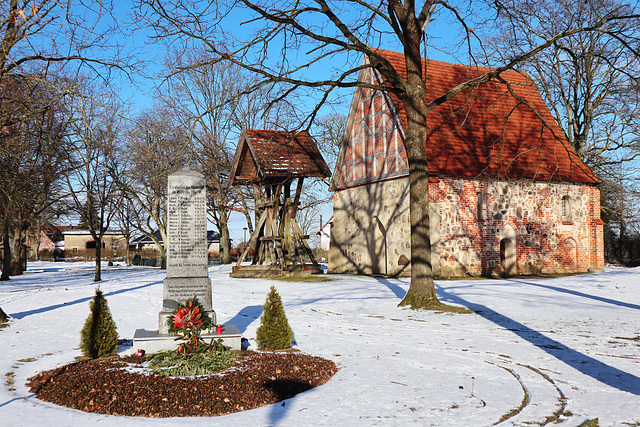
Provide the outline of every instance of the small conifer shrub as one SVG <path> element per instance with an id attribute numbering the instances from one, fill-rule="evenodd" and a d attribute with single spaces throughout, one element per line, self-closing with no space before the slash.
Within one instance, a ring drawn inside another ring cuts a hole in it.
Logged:
<path id="1" fill-rule="evenodd" d="M 285 314 L 281 298 L 274 286 L 272 286 L 265 303 L 263 306 L 263 313 L 261 317 L 261 324 L 257 330 L 256 340 L 257 338 L 258 349 L 272 349 L 270 350 L 290 348 L 293 338 L 293 334 Z"/>
<path id="2" fill-rule="evenodd" d="M 115 323 L 108 308 L 107 301 L 102 292 L 97 287 L 94 298 L 90 302 L 90 314 L 87 318 L 81 333 L 81 340 L 80 347 L 84 356 L 95 358 L 111 356 L 117 354 L 117 346 L 118 338 Z"/>

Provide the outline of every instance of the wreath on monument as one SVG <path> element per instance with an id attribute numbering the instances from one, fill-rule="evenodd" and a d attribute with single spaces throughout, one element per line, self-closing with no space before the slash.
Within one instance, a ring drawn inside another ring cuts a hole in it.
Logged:
<path id="1" fill-rule="evenodd" d="M 196 297 L 187 300 L 184 304 L 179 303 L 177 308 L 173 311 L 172 316 L 167 319 L 167 323 L 169 332 L 180 335 L 175 339 L 187 341 L 178 346 L 176 353 L 188 353 L 197 352 L 204 343 L 200 335 L 201 330 L 209 330 L 212 326 L 212 321 L 210 316 L 204 309 Z"/>

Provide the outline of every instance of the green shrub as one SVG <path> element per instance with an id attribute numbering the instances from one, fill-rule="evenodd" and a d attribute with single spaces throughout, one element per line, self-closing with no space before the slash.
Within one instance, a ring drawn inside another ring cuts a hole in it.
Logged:
<path id="1" fill-rule="evenodd" d="M 174 351 L 167 350 L 154 353 L 149 356 L 150 360 L 150 367 L 153 372 L 166 376 L 179 376 L 210 375 L 222 371 L 231 365 L 237 358 L 236 354 L 231 353 L 230 349 L 217 341 L 210 346 L 210 352 L 198 352 L 183 354 L 179 354 Z"/>
<path id="2" fill-rule="evenodd" d="M 261 324 L 257 331 L 257 338 L 258 349 L 282 349 L 289 348 L 293 340 L 293 333 L 288 323 L 284 310 L 281 298 L 276 290 L 274 286 L 272 286 L 265 303 L 263 307 L 263 313 L 261 317 Z"/>
<path id="3" fill-rule="evenodd" d="M 106 299 L 100 290 L 96 289 L 94 297 L 90 303 L 90 314 L 87 318 L 81 333 L 81 340 L 80 347 L 84 356 L 94 358 L 110 356 L 117 354 L 117 343 L 118 339 L 115 322 L 113 320 Z"/>

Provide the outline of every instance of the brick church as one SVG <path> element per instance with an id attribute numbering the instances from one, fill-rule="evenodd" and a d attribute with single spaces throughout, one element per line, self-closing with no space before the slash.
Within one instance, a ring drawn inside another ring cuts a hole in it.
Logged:
<path id="1" fill-rule="evenodd" d="M 502 74 L 501 78 L 462 92 L 430 113 L 427 119 L 432 258 L 435 273 L 437 277 L 496 276 L 601 271 L 604 265 L 603 244 L 603 223 L 600 217 L 599 179 L 577 156 L 542 99 L 536 86 L 526 75 L 510 71 Z M 334 196 L 334 217 L 329 255 L 329 273 L 407 275 L 410 271 L 410 243 L 408 162 L 404 146 L 406 116 L 401 101 L 392 93 L 357 87 L 354 94 L 340 153 L 332 181 Z M 486 69 L 425 60 L 428 102 L 468 79 L 486 73 Z M 382 76 L 372 68 L 361 71 L 359 79 L 377 85 L 382 83 Z M 397 70 L 404 70 L 404 57 L 400 53 L 381 51 Z"/>

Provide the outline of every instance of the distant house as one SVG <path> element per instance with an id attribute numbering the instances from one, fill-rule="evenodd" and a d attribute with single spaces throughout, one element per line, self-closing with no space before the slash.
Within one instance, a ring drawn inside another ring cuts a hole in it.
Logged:
<path id="1" fill-rule="evenodd" d="M 130 251 L 138 254 L 150 252 L 159 252 L 157 247 L 153 239 L 148 236 L 144 234 L 130 241 Z M 156 239 L 162 244 L 163 240 L 160 231 L 156 230 L 153 234 Z"/>
<path id="2" fill-rule="evenodd" d="M 142 235 L 131 241 L 130 246 L 131 251 L 144 257 L 159 257 L 160 254 L 154 241 L 146 235 Z M 209 257 L 220 257 L 220 236 L 218 232 L 210 230 L 208 230 L 207 235 L 208 253 Z M 163 240 L 159 230 L 155 230 L 154 235 L 159 242 L 163 245 Z"/>
<path id="3" fill-rule="evenodd" d="M 506 71 L 497 79 L 464 91 L 435 109 L 427 117 L 427 158 L 429 173 L 429 190 L 432 261 L 435 275 L 445 277 L 476 275 L 510 275 L 599 271 L 604 267 L 603 222 L 600 217 L 599 179 L 578 157 L 542 99 L 536 86 L 527 76 L 515 71 Z M 408 274 L 411 267 L 411 232 L 409 198 L 409 168 L 404 144 L 407 116 L 401 101 L 394 93 L 359 87 L 355 91 L 332 183 L 334 193 L 334 219 L 328 270 L 335 273 L 351 272 L 369 274 Z M 490 70 L 424 59 L 427 103 L 438 98 L 454 87 Z M 371 67 L 360 71 L 359 81 L 375 85 L 385 84 L 382 75 Z M 403 54 L 380 50 L 386 60 L 401 72 L 406 72 Z"/>
<path id="4" fill-rule="evenodd" d="M 320 249 L 328 251 L 330 247 L 331 231 L 332 226 L 333 228 L 333 216 L 324 224 L 323 224 L 321 228 L 316 234 L 320 236 L 320 242 L 319 247 Z"/>
<path id="5" fill-rule="evenodd" d="M 220 257 L 220 236 L 218 232 L 210 230 L 208 230 L 207 235 L 208 253 L 209 257 Z"/>
<path id="6" fill-rule="evenodd" d="M 34 260 L 38 259 L 43 260 L 53 259 L 57 256 L 62 256 L 62 252 L 56 252 L 56 242 L 63 241 L 63 228 L 67 229 L 70 227 L 60 227 L 47 223 L 46 223 L 40 231 L 33 232 L 28 234 L 26 243 L 24 247 L 25 252 L 21 256 L 25 259 Z"/>
<path id="7" fill-rule="evenodd" d="M 96 254 L 96 243 L 88 230 L 70 230 L 63 232 L 65 252 L 65 258 L 95 258 Z M 123 235 L 121 231 L 107 231 L 103 237 L 102 246 L 101 257 L 106 260 L 124 257 L 127 255 L 127 238 Z"/>

